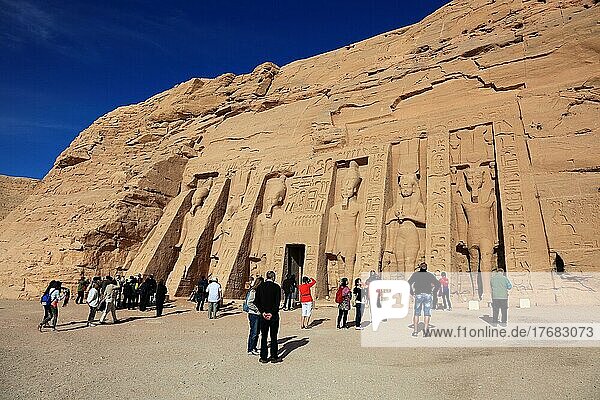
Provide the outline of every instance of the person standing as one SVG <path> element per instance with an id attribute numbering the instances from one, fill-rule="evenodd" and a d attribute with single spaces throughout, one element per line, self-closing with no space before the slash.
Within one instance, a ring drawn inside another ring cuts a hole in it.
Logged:
<path id="1" fill-rule="evenodd" d="M 221 286 L 218 282 L 218 278 L 211 278 L 206 290 L 207 295 L 208 293 L 207 299 L 209 304 L 208 309 L 209 319 L 217 319 L 217 314 L 218 306 L 222 296 Z"/>
<path id="2" fill-rule="evenodd" d="M 308 329 L 309 327 L 310 318 L 312 313 L 313 299 L 311 293 L 311 288 L 316 284 L 316 280 L 306 276 L 302 278 L 302 284 L 298 286 L 298 288 L 300 295 L 300 300 L 302 309 L 301 318 L 301 329 Z"/>
<path id="3" fill-rule="evenodd" d="M 119 323 L 116 314 L 116 300 L 117 292 L 118 288 L 111 276 L 107 276 L 106 279 L 107 283 L 104 290 L 103 299 L 106 305 L 102 315 L 99 322 L 100 324 L 104 324 L 109 312 L 112 314 L 113 324 Z"/>
<path id="4" fill-rule="evenodd" d="M 348 279 L 344 277 L 341 280 L 340 285 L 336 293 L 336 298 L 335 300 L 338 306 L 337 329 L 347 328 L 347 320 L 348 312 L 351 307 L 351 301 L 352 293 L 348 285 Z"/>
<path id="5" fill-rule="evenodd" d="M 209 283 L 205 276 L 201 276 L 200 280 L 198 281 L 196 293 L 196 311 L 204 311 L 203 307 L 206 299 L 206 290 Z"/>
<path id="6" fill-rule="evenodd" d="M 41 333 L 42 327 L 47 327 L 47 322 L 51 320 L 52 316 L 51 308 L 50 293 L 55 287 L 57 281 L 52 280 L 44 292 L 41 298 L 41 304 L 44 309 L 44 316 L 41 323 L 39 325 L 39 329 Z"/>
<path id="7" fill-rule="evenodd" d="M 150 292 L 150 286 L 149 279 L 146 279 L 140 284 L 139 289 L 139 310 L 143 312 L 146 311 L 147 307 L 149 306 Z"/>
<path id="8" fill-rule="evenodd" d="M 278 356 L 278 346 L 277 339 L 279 327 L 279 307 L 281 303 L 281 288 L 275 281 L 275 271 L 268 271 L 266 275 L 266 281 L 257 287 L 255 297 L 254 303 L 258 309 L 261 315 L 260 324 L 261 338 L 260 363 L 275 362 L 280 362 L 281 360 Z M 270 358 L 267 358 L 268 354 L 268 337 L 270 337 Z"/>
<path id="9" fill-rule="evenodd" d="M 249 331 L 247 351 L 249 355 L 259 355 L 257 348 L 260 325 L 260 313 L 255 303 L 256 289 L 265 280 L 261 277 L 254 280 L 247 294 L 243 309 L 248 313 L 248 317 L 250 330 Z"/>
<path id="10" fill-rule="evenodd" d="M 493 318 L 493 323 L 495 326 L 498 322 L 499 311 L 501 314 L 501 326 L 506 326 L 507 320 L 508 298 L 508 291 L 512 289 L 512 285 L 508 278 L 504 274 L 505 270 L 502 268 L 497 268 L 496 272 L 494 272 L 490 280 L 492 300 Z"/>
<path id="11" fill-rule="evenodd" d="M 84 302 L 84 296 L 86 287 L 89 285 L 89 280 L 86 279 L 82 273 L 82 275 L 78 281 L 77 290 L 76 304 L 83 304 Z"/>
<path id="12" fill-rule="evenodd" d="M 354 293 L 354 304 L 356 313 L 355 318 L 355 330 L 361 330 L 363 329 L 361 325 L 362 319 L 362 315 L 364 311 L 363 306 L 363 296 L 362 283 L 360 278 L 356 278 L 354 284 L 353 295 Z"/>
<path id="13" fill-rule="evenodd" d="M 282 289 L 284 293 L 284 299 L 283 310 L 293 310 L 293 297 L 296 289 L 297 283 L 296 285 L 295 275 L 288 274 L 286 278 L 282 283 Z"/>
<path id="14" fill-rule="evenodd" d="M 429 336 L 429 326 L 431 315 L 432 297 L 433 297 L 432 293 L 439 290 L 439 282 L 433 274 L 427 271 L 427 264 L 423 262 L 419 266 L 419 271 L 414 272 L 409 279 L 408 282 L 411 288 L 411 294 L 415 296 L 413 326 L 413 330 L 412 337 L 418 337 L 418 329 L 421 312 L 424 316 L 424 335 L 425 337 Z"/>
<path id="15" fill-rule="evenodd" d="M 155 304 L 155 296 L 157 285 L 157 283 L 153 276 L 154 275 L 150 275 L 147 280 L 147 301 L 146 306 L 151 306 Z"/>
<path id="16" fill-rule="evenodd" d="M 444 310 L 452 311 L 452 307 L 450 299 L 449 282 L 446 272 L 441 272 L 441 277 L 439 281 L 441 288 L 441 292 Z"/>
<path id="17" fill-rule="evenodd" d="M 96 282 L 92 282 L 91 286 L 88 292 L 87 303 L 89 307 L 89 313 L 87 321 L 87 326 L 95 326 L 94 321 L 97 309 L 100 304 L 100 295 L 98 290 L 98 286 Z"/>
<path id="18" fill-rule="evenodd" d="M 157 284 L 156 291 L 156 316 L 158 317 L 162 316 L 162 313 L 167 292 L 167 288 L 165 285 L 163 280 L 162 280 Z"/>
<path id="19" fill-rule="evenodd" d="M 55 281 L 54 287 L 49 290 L 50 313 L 39 325 L 39 329 L 41 333 L 43 327 L 51 320 L 52 326 L 51 326 L 53 331 L 56 331 L 56 327 L 57 323 L 59 302 L 64 299 L 65 295 L 61 294 L 62 284 L 60 281 Z"/>

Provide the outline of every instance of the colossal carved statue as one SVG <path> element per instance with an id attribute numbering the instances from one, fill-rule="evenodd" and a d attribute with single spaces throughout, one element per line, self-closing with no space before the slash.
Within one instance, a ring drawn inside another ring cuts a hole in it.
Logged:
<path id="1" fill-rule="evenodd" d="M 396 202 L 387 212 L 385 221 L 386 227 L 386 236 L 384 256 L 389 261 L 395 261 L 399 272 L 412 272 L 416 266 L 417 259 L 420 248 L 420 242 L 417 224 L 425 225 L 425 208 L 422 202 L 418 179 L 416 174 L 405 174 L 403 175 L 398 175 L 398 180 L 399 190 Z"/>
<path id="2" fill-rule="evenodd" d="M 273 243 L 278 224 L 279 224 L 283 215 L 282 205 L 286 194 L 286 176 L 282 174 L 276 178 L 270 179 L 266 184 L 263 200 L 263 211 L 257 217 L 253 233 L 253 237 L 251 249 L 251 259 L 255 262 L 255 266 L 251 272 L 252 275 L 264 275 L 269 267 L 273 254 Z"/>
<path id="3" fill-rule="evenodd" d="M 493 251 L 498 245 L 498 241 L 495 191 L 490 168 L 477 165 L 471 165 L 462 172 L 462 178 L 457 186 L 457 192 L 460 202 L 456 209 L 458 234 L 458 246 L 468 250 L 469 268 L 471 272 L 488 272 L 492 270 Z"/>
<path id="4" fill-rule="evenodd" d="M 355 161 L 351 161 L 341 189 L 341 203 L 332 207 L 330 213 L 330 220 L 329 227 L 330 233 L 326 252 L 336 257 L 337 261 L 337 271 L 330 271 L 329 276 L 330 285 L 336 284 L 341 277 L 351 277 L 353 273 L 356 256 L 356 250 L 358 235 L 358 229 L 357 225 L 360 206 L 359 208 L 357 197 L 360 184 L 362 179 L 359 173 L 359 166 Z"/>
<path id="5" fill-rule="evenodd" d="M 203 206 L 205 201 L 209 194 L 213 184 L 213 178 L 209 178 L 200 183 L 199 181 L 192 197 L 191 203 L 191 207 L 189 211 L 184 217 L 179 241 L 174 247 L 181 249 L 185 242 L 191 224 L 196 214 L 196 211 Z"/>
<path id="6" fill-rule="evenodd" d="M 229 204 L 222 220 L 216 228 L 213 239 L 213 244 L 211 250 L 211 258 L 214 262 L 212 264 L 217 263 L 221 254 L 221 249 L 225 241 L 226 243 L 228 238 L 231 234 L 231 230 L 233 226 L 233 217 L 237 209 Z"/>

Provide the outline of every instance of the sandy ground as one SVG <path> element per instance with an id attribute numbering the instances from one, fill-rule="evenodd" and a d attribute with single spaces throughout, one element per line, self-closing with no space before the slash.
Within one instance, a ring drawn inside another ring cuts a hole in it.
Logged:
<path id="1" fill-rule="evenodd" d="M 83 325 L 89 307 L 72 303 L 60 311 L 58 331 L 39 333 L 36 326 L 43 311 L 37 302 L 0 301 L 0 399 L 91 399 L 104 398 L 127 399 L 244 399 L 283 398 L 287 399 L 400 398 L 470 399 L 479 398 L 568 398 L 585 399 L 600 398 L 600 348 L 364 348 L 360 346 L 360 332 L 353 329 L 335 330 L 336 308 L 321 304 L 313 314 L 317 324 L 310 330 L 299 330 L 299 310 L 283 313 L 280 334 L 282 364 L 259 364 L 258 357 L 246 355 L 247 318 L 238 304 L 227 307 L 218 320 L 208 320 L 206 313 L 196 313 L 192 303 L 179 300 L 166 309 L 163 318 L 153 318 L 154 312 L 118 311 L 118 316 L 126 322 L 88 328 Z M 453 318 L 450 313 L 436 312 L 433 321 Z"/>

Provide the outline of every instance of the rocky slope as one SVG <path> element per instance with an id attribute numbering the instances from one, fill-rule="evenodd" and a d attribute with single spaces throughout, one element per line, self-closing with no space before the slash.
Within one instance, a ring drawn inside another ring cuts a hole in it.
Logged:
<path id="1" fill-rule="evenodd" d="M 70 283 L 84 268 L 97 273 L 114 273 L 141 243 L 159 219 L 167 202 L 178 194 L 185 165 L 191 160 L 201 166 L 268 157 L 283 162 L 291 156 L 308 157 L 320 147 L 343 141 L 337 127 L 340 120 L 379 118 L 382 124 L 395 121 L 389 135 L 426 130 L 443 121 L 469 121 L 474 114 L 493 113 L 494 104 L 511 104 L 519 115 L 521 133 L 526 138 L 529 166 L 523 174 L 533 183 L 542 208 L 547 238 L 539 238 L 574 266 L 593 267 L 600 231 L 597 211 L 600 185 L 598 148 L 600 88 L 599 4 L 592 0 L 543 1 L 509 0 L 499 1 L 461 0 L 448 4 L 418 23 L 321 55 L 282 66 L 265 63 L 246 75 L 225 74 L 213 79 L 194 78 L 138 104 L 121 107 L 99 118 L 79 135 L 57 159 L 55 165 L 30 196 L 0 222 L 0 296 L 13 298 L 37 295 L 48 279 L 58 277 Z"/>
<path id="2" fill-rule="evenodd" d="M 20 204 L 32 193 L 39 181 L 36 179 L 15 177 L 0 175 L 0 220 L 1 220 Z"/>

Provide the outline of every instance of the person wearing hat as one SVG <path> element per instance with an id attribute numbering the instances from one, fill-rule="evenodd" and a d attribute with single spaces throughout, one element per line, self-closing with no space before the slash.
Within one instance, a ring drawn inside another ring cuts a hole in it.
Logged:
<path id="1" fill-rule="evenodd" d="M 218 283 L 218 279 L 214 277 L 209 278 L 209 283 L 206 289 L 208 305 L 208 311 L 209 319 L 215 319 L 217 313 L 219 302 L 221 301 L 222 295 L 221 285 Z"/>

